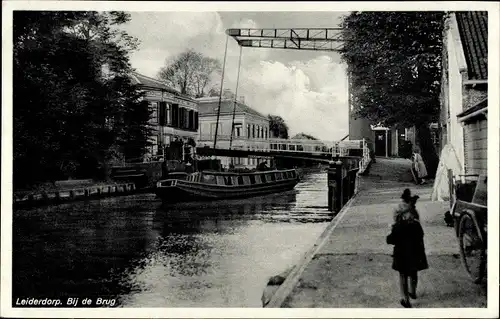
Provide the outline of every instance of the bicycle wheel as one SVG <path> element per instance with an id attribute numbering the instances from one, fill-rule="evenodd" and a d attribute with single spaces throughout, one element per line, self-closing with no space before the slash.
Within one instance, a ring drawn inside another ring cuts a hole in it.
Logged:
<path id="1" fill-rule="evenodd" d="M 475 223 L 472 216 L 465 212 L 460 218 L 459 227 L 459 237 L 460 253 L 463 264 L 466 270 L 474 282 L 479 284 L 482 280 L 486 269 L 486 254 L 485 247 Z"/>

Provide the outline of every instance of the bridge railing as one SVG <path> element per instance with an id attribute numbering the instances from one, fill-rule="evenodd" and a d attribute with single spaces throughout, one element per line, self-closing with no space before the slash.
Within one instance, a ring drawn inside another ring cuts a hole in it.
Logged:
<path id="1" fill-rule="evenodd" d="M 231 148 L 235 149 L 257 151 L 264 151 L 280 153 L 293 153 L 302 152 L 312 154 L 331 154 L 332 157 L 343 157 L 352 155 L 350 150 L 360 150 L 357 152 L 362 158 L 362 163 L 360 168 L 366 168 L 369 157 L 369 151 L 365 140 L 331 141 L 304 139 L 289 139 L 271 138 L 267 139 L 259 138 L 250 138 L 239 136 L 233 136 L 233 141 Z M 230 135 L 219 135 L 216 149 L 229 149 L 229 145 Z M 205 135 L 201 135 L 198 145 L 209 147 L 213 147 L 213 136 Z"/>

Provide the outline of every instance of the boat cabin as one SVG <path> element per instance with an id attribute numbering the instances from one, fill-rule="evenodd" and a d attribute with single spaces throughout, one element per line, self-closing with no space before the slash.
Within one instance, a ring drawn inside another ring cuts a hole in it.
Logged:
<path id="1" fill-rule="evenodd" d="M 296 179 L 297 177 L 295 170 L 286 170 L 284 171 L 256 172 L 241 174 L 242 173 L 220 172 L 212 172 L 208 171 L 193 173 L 186 177 L 186 181 L 199 183 L 213 185 L 238 186 L 252 185 L 268 183 L 273 183 L 277 181 L 284 180 Z"/>

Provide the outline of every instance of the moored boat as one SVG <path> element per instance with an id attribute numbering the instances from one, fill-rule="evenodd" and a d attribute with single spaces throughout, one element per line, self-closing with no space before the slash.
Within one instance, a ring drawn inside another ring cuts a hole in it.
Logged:
<path id="1" fill-rule="evenodd" d="M 174 176 L 168 179 L 159 181 L 156 186 L 156 195 L 165 203 L 192 201 L 212 200 L 253 197 L 285 191 L 293 189 L 299 181 L 298 175 L 295 169 L 288 170 L 277 170 L 234 173 L 236 172 L 226 172 L 206 171 Z"/>

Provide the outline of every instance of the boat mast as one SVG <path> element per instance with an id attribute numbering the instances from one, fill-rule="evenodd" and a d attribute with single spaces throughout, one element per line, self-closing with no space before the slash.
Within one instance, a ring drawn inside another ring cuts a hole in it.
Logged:
<path id="1" fill-rule="evenodd" d="M 238 91 L 240 72 L 241 66 L 242 50 L 242 46 L 240 46 L 240 50 L 239 59 L 237 76 L 237 80 L 235 92 L 235 96 L 233 108 L 232 122 L 232 126 L 230 137 L 229 151 L 230 149 L 231 151 L 232 145 L 233 136 L 234 128 L 235 114 L 237 102 L 238 95 Z"/>
<path id="2" fill-rule="evenodd" d="M 222 98 L 223 88 L 224 75 L 226 60 L 229 36 L 227 36 L 226 39 L 225 49 L 224 56 L 222 72 L 221 79 L 220 91 L 218 105 L 217 117 L 215 134 L 214 141 L 214 149 L 216 148 L 218 131 L 220 116 L 220 111 Z"/>

